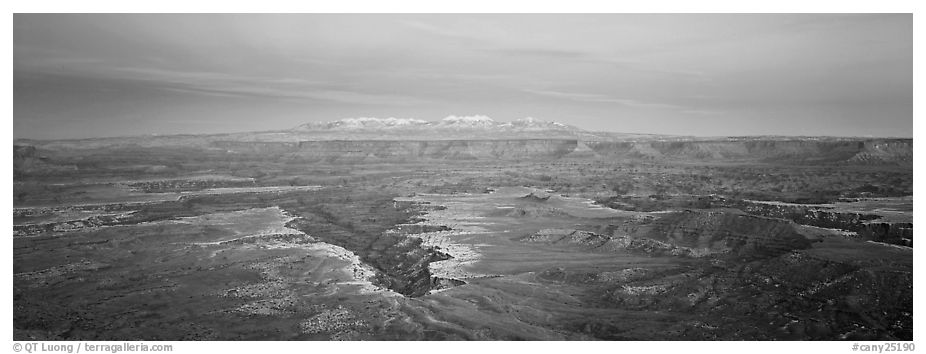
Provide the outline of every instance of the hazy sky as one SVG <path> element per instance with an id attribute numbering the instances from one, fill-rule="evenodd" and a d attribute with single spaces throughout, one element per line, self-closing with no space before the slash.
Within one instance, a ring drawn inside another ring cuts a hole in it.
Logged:
<path id="1" fill-rule="evenodd" d="M 448 15 L 274 15 L 16 14 L 14 18 L 14 137 L 43 139 L 174 133 L 206 133 L 285 129 L 307 122 L 354 117 L 393 117 L 437 120 L 449 115 L 487 115 L 502 122 L 528 116 L 571 124 L 590 130 L 695 135 L 791 135 L 912 136 L 912 15 L 748 14 Z"/>

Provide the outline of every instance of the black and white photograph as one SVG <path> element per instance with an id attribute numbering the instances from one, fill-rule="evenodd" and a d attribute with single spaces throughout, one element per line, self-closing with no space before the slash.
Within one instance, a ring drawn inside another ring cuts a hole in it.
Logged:
<path id="1" fill-rule="evenodd" d="M 914 13 L 503 13 L 213 13 L 12 13 L 12 130 L 11 345 L 29 353 L 62 352 L 73 342 L 84 353 L 121 351 L 173 351 L 192 341 L 581 341 L 637 342 L 824 341 L 838 352 L 914 352 L 913 201 Z"/>

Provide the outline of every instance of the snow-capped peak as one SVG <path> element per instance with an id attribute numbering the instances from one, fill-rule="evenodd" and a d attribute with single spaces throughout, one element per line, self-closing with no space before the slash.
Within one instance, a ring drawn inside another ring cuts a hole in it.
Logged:
<path id="1" fill-rule="evenodd" d="M 422 124 L 427 124 L 428 122 L 423 120 L 407 118 L 397 118 L 391 117 L 383 119 L 372 117 L 361 117 L 357 118 L 347 118 L 332 122 L 333 125 L 354 127 L 377 126 L 402 126 Z"/>
<path id="2" fill-rule="evenodd" d="M 538 130 L 572 130 L 575 128 L 560 123 L 540 120 L 532 117 L 526 117 L 524 118 L 516 119 L 509 124 L 517 129 Z"/>
<path id="3" fill-rule="evenodd" d="M 495 121 L 491 118 L 487 116 L 482 115 L 466 116 L 459 116 L 451 115 L 441 120 L 441 123 L 448 125 L 463 126 L 490 126 L 495 125 Z"/>
<path id="4" fill-rule="evenodd" d="M 349 131 L 368 132 L 388 130 L 393 131 L 420 131 L 449 129 L 454 132 L 471 131 L 478 131 L 506 133 L 551 131 L 576 131 L 574 127 L 554 122 L 543 121 L 532 117 L 527 117 L 514 120 L 510 122 L 498 122 L 487 116 L 483 115 L 460 116 L 450 115 L 438 121 L 428 121 L 410 118 L 397 118 L 393 117 L 385 118 L 366 117 L 346 118 L 329 122 L 320 122 L 303 124 L 295 129 L 305 131 Z"/>

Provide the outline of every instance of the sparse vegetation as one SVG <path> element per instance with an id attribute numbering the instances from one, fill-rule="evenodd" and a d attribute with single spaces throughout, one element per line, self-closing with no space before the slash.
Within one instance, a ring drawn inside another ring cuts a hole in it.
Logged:
<path id="1" fill-rule="evenodd" d="M 696 152 L 694 160 L 678 160 L 671 155 L 693 153 L 687 144 L 658 145 L 665 156 L 603 155 L 524 157 L 506 159 L 460 156 L 389 161 L 380 154 L 377 160 L 301 157 L 284 151 L 231 153 L 211 149 L 168 147 L 73 150 L 14 147 L 14 338 L 19 339 L 144 340 L 176 339 L 912 339 L 912 239 L 912 199 L 912 169 L 906 163 L 841 163 L 831 154 L 823 164 L 785 158 L 731 161 Z M 281 216 L 259 217 L 261 210 L 279 210 L 288 220 L 282 233 Z"/>

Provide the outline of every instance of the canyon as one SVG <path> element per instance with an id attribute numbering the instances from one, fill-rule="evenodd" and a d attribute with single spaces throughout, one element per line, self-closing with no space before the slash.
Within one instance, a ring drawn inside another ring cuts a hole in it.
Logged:
<path id="1" fill-rule="evenodd" d="M 484 116 L 454 117 L 435 122 L 398 118 L 357 118 L 304 124 L 289 130 L 209 135 L 148 136 L 50 141 L 16 139 L 13 150 L 13 319 L 15 340 L 912 340 L 913 273 L 913 139 L 825 137 L 687 137 L 585 131 L 565 124 L 528 119 L 500 123 Z"/>

